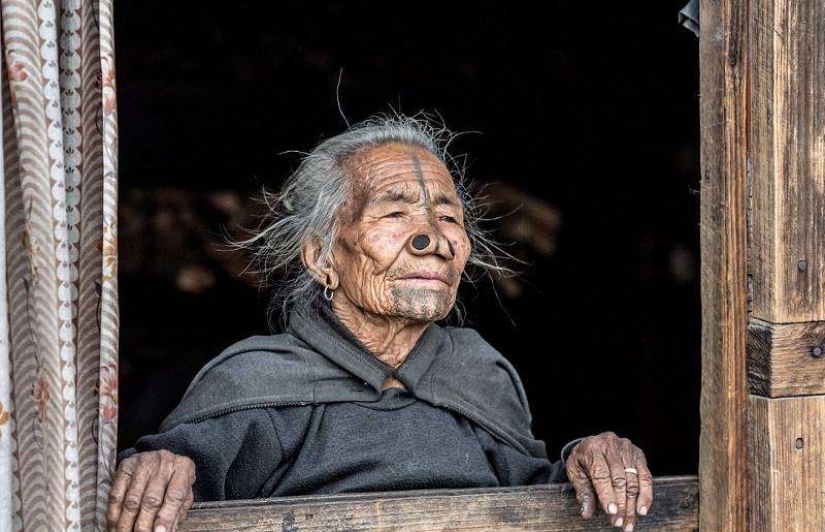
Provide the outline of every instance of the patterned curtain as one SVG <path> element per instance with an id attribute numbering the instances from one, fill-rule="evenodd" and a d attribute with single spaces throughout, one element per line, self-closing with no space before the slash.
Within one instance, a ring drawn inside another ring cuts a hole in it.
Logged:
<path id="1" fill-rule="evenodd" d="M 2 63 L 2 169 L 4 180 L 0 201 L 5 211 L 0 237 L 0 375 L 0 530 L 105 530 L 105 510 L 116 451 L 118 314 L 116 273 L 117 261 L 117 120 L 115 90 L 112 0 L 0 0 Z"/>

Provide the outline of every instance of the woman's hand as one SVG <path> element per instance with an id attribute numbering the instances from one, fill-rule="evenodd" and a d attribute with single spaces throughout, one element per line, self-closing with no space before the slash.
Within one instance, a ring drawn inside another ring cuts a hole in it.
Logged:
<path id="1" fill-rule="evenodd" d="M 109 532 L 171 532 L 176 529 L 178 521 L 183 520 L 194 501 L 192 486 L 195 480 L 195 464 L 189 457 L 180 456 L 165 450 L 137 453 L 122 461 L 118 469 L 110 495 L 107 517 Z"/>
<path id="2" fill-rule="evenodd" d="M 653 497 L 652 490 L 652 476 L 647 466 L 646 459 L 643 452 L 626 438 L 619 438 L 614 432 L 605 432 L 599 435 L 587 437 L 573 448 L 566 461 L 566 468 L 569 480 L 576 490 L 576 497 L 581 506 L 581 514 L 586 519 L 592 517 L 595 511 L 597 496 L 603 510 L 609 515 L 612 526 L 622 527 L 626 531 L 632 531 L 636 520 L 636 514 L 646 515 L 650 509 Z M 636 472 L 625 470 L 632 467 Z"/>

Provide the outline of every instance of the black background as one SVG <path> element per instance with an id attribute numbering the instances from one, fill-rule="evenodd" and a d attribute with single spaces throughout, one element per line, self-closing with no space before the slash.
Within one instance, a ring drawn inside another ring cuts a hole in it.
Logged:
<path id="1" fill-rule="evenodd" d="M 340 101 L 350 123 L 391 107 L 405 113 L 436 109 L 452 129 L 482 131 L 462 136 L 452 144 L 455 153 L 469 153 L 468 177 L 507 181 L 558 209 L 564 218 L 555 256 L 535 260 L 524 277 L 528 284 L 523 297 L 499 303 L 488 282 L 465 294 L 469 323 L 517 365 L 532 404 L 535 434 L 546 441 L 552 457 L 570 439 L 611 429 L 644 449 L 654 475 L 696 473 L 698 461 L 701 316 L 698 269 L 698 50 L 695 36 L 677 24 L 677 13 L 685 1 L 638 3 L 545 2 L 541 3 L 296 3 L 237 0 L 230 3 L 118 0 L 116 9 L 121 196 L 138 187 L 174 186 L 189 190 L 276 188 L 295 166 L 296 157 L 277 154 L 287 149 L 305 150 L 346 128 L 336 104 L 336 86 L 343 67 Z M 121 447 L 154 430 L 201 365 L 231 343 L 251 334 L 266 334 L 266 295 L 225 277 L 210 290 L 193 296 L 150 274 L 121 275 Z M 134 251 L 129 241 L 120 240 L 122 258 Z"/>

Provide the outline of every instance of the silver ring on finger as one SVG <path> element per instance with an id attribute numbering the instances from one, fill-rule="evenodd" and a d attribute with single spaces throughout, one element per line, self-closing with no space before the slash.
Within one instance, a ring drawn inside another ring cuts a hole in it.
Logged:
<path id="1" fill-rule="evenodd" d="M 638 472 L 636 468 L 629 468 L 631 467 L 623 469 L 625 470 L 623 471 L 627 473 L 632 473 L 638 475 Z"/>

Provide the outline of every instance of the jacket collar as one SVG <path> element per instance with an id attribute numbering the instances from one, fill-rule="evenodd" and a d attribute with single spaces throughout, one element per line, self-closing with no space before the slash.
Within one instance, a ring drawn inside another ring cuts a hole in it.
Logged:
<path id="1" fill-rule="evenodd" d="M 327 301 L 318 297 L 315 302 L 304 310 L 291 312 L 288 330 L 337 365 L 345 369 L 379 392 L 388 377 L 393 376 L 402 382 L 412 392 L 446 344 L 442 328 L 434 323 L 427 327 L 403 363 L 395 368 L 385 363 L 368 351 L 338 318 Z"/>

